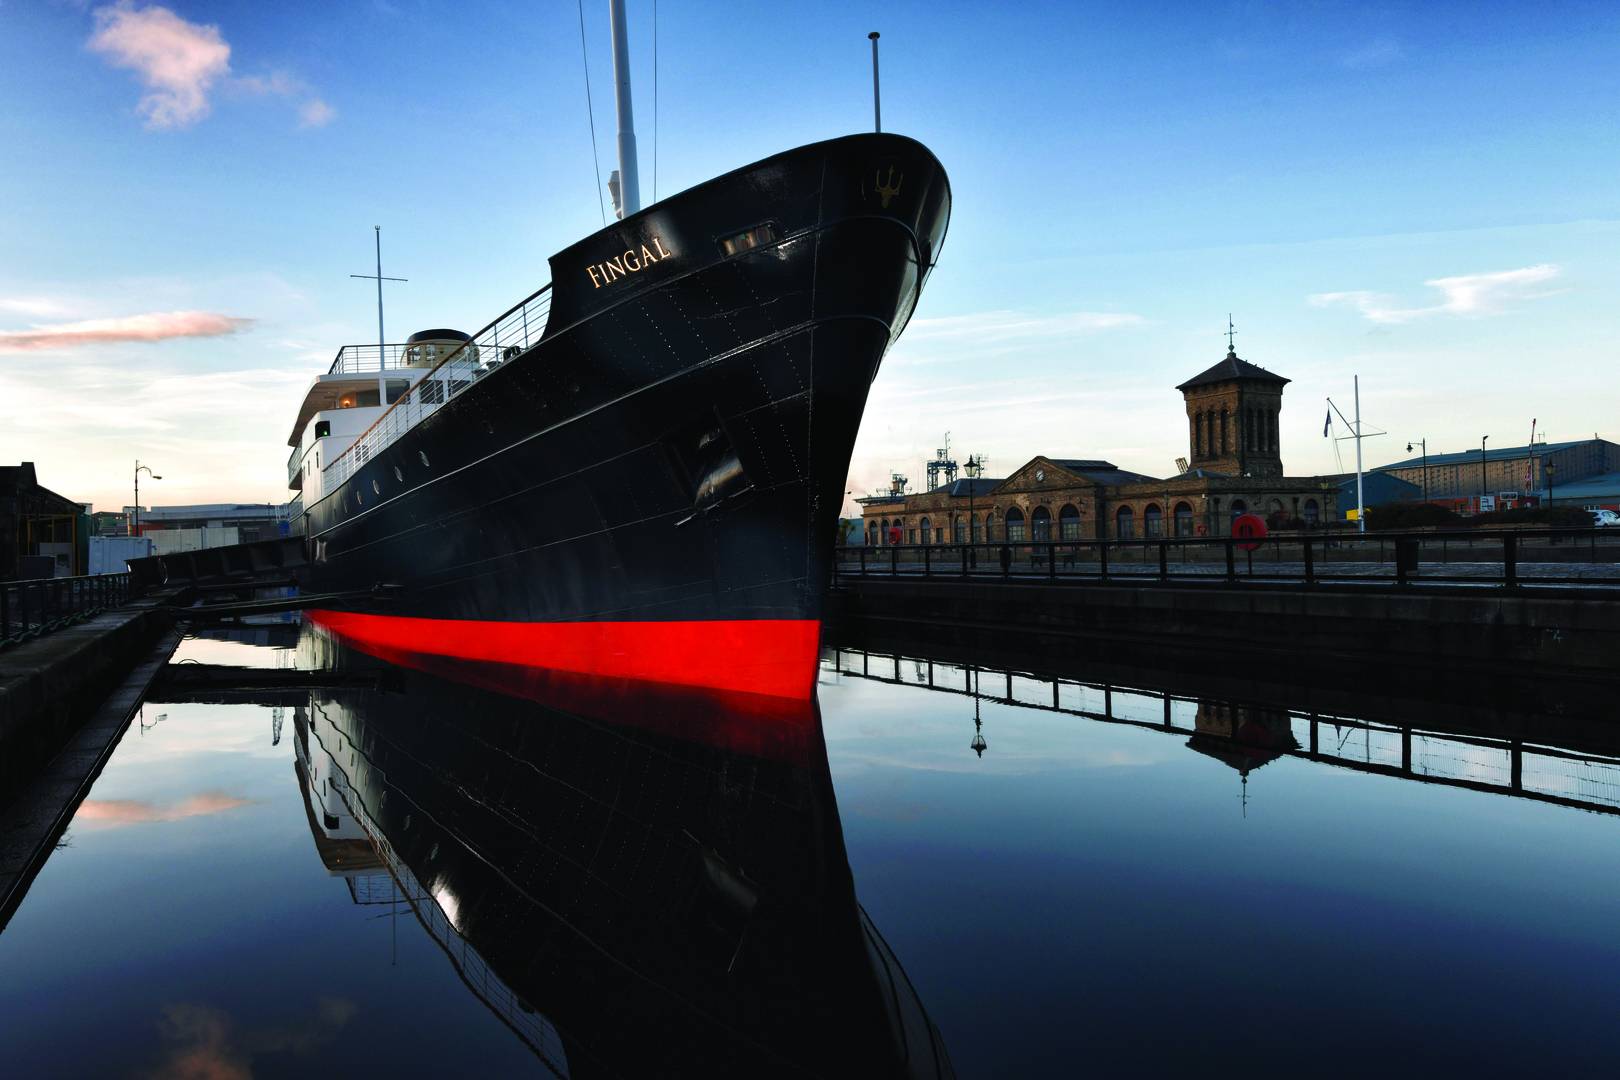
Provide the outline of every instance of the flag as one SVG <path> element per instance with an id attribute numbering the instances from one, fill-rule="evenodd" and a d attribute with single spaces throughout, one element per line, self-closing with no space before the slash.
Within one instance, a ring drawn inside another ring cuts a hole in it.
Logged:
<path id="1" fill-rule="evenodd" d="M 1331 409 L 1329 409 L 1325 418 L 1323 433 L 1323 437 L 1328 437 L 1331 426 Z"/>

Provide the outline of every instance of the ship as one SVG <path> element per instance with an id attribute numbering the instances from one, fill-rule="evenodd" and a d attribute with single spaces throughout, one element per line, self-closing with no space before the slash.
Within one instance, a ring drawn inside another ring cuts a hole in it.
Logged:
<path id="1" fill-rule="evenodd" d="M 549 258 L 550 281 L 474 333 L 429 328 L 398 344 L 346 345 L 304 396 L 289 439 L 290 513 L 306 544 L 305 592 L 344 597 L 306 616 L 362 649 L 387 650 L 398 660 L 430 656 L 801 699 L 813 691 L 824 592 L 854 439 L 879 363 L 906 326 L 943 245 L 950 209 L 949 179 L 933 153 L 912 138 L 873 131 L 802 146 L 733 171 L 626 215 Z"/>
<path id="2" fill-rule="evenodd" d="M 709 737 L 753 723 L 743 712 L 773 700 L 756 696 L 710 709 L 709 724 L 672 734 L 644 723 L 664 710 L 669 687 L 643 683 L 632 701 L 615 695 L 607 719 L 533 702 L 507 688 L 476 687 L 429 672 L 387 666 L 307 626 L 298 645 L 299 668 L 339 675 L 294 708 L 296 770 L 316 851 L 328 873 L 343 880 L 353 902 L 412 918 L 438 945 L 463 982 L 553 1076 L 876 1076 L 944 1078 L 955 1074 L 942 1036 L 897 957 L 856 898 L 815 700 L 786 702 L 805 738 L 766 754 Z M 389 682 L 386 690 L 365 685 L 373 674 Z"/>

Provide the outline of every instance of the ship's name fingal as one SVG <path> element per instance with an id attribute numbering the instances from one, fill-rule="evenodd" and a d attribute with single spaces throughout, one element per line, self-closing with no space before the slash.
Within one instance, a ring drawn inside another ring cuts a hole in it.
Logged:
<path id="1" fill-rule="evenodd" d="M 660 237 L 654 236 L 650 238 L 651 247 L 644 243 L 639 249 L 630 248 L 612 259 L 588 266 L 586 270 L 595 289 L 648 268 L 672 255 L 663 245 Z"/>

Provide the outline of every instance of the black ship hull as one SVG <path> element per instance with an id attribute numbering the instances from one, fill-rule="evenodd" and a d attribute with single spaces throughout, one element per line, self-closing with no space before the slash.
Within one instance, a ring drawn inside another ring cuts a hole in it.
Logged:
<path id="1" fill-rule="evenodd" d="M 945 173 L 925 147 L 901 136 L 864 134 L 808 146 L 739 170 L 656 204 L 552 257 L 552 307 L 540 342 L 489 372 L 388 445 L 351 464 L 352 475 L 308 510 L 309 588 L 324 593 L 386 586 L 387 597 L 310 613 L 312 618 L 359 647 L 405 662 L 413 655 L 539 667 L 612 679 L 674 683 L 802 699 L 813 689 L 823 593 L 853 441 L 880 361 L 909 318 L 943 239 L 951 202 Z"/>

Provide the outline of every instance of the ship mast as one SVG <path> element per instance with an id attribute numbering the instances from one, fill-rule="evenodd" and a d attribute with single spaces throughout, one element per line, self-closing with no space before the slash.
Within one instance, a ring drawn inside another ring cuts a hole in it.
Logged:
<path id="1" fill-rule="evenodd" d="M 616 197 L 622 219 L 640 210 L 639 181 L 630 84 L 629 61 L 624 0 L 609 0 L 618 132 L 619 188 Z"/>

